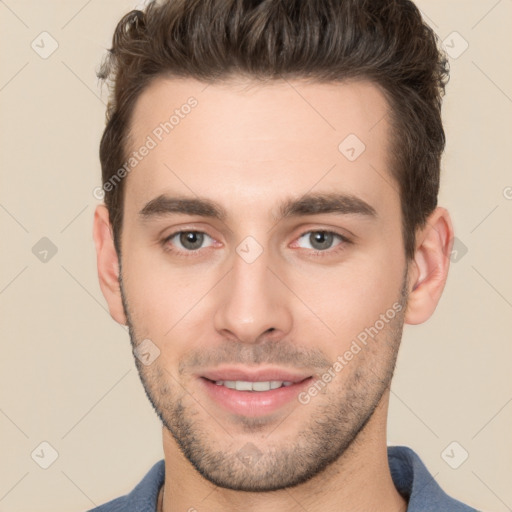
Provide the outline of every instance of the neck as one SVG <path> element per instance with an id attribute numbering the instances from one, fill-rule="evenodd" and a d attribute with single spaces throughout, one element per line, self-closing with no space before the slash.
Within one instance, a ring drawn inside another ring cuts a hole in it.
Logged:
<path id="1" fill-rule="evenodd" d="M 163 512 L 169 512 L 173 510 L 220 512 L 234 512 L 240 510 L 251 512 L 265 512 L 269 510 L 280 510 L 288 512 L 318 512 L 353 512 L 375 510 L 382 512 L 407 512 L 407 503 L 395 488 L 390 473 L 387 454 L 386 433 L 387 406 L 389 397 L 387 393 L 364 428 L 341 457 L 322 472 L 303 484 L 294 487 L 276 491 L 255 493 L 235 491 L 218 487 L 208 481 L 197 472 L 183 455 L 168 430 L 163 427 L 163 439 L 165 458 L 165 479 L 162 506 Z"/>

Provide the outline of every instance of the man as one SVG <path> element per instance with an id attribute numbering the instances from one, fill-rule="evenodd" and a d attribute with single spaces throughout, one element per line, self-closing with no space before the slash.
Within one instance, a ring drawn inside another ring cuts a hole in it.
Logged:
<path id="1" fill-rule="evenodd" d="M 162 422 L 165 460 L 157 463 L 132 493 L 94 510 L 182 511 L 451 511 L 475 510 L 445 495 L 412 449 L 386 446 L 386 425 L 390 386 L 404 323 L 419 324 L 434 313 L 447 277 L 453 230 L 448 212 L 437 205 L 440 159 L 445 141 L 440 112 L 448 68 L 433 35 L 410 0 L 255 1 L 169 0 L 126 15 L 115 30 L 113 46 L 100 74 L 113 88 L 100 150 L 105 204 L 97 207 L 94 223 L 100 285 L 114 320 L 129 327 L 136 364 L 146 393 Z"/>

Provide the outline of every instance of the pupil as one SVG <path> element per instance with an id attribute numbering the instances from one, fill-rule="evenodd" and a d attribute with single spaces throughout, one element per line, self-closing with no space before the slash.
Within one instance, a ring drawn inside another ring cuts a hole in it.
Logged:
<path id="1" fill-rule="evenodd" d="M 310 235 L 310 241 L 313 247 L 320 249 L 325 249 L 329 248 L 332 243 L 333 234 L 324 232 L 315 232 Z M 320 246 L 315 247 L 315 244 Z"/>

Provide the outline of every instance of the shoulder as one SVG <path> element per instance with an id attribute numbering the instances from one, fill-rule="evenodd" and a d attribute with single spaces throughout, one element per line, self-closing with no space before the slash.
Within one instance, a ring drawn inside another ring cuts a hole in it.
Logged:
<path id="1" fill-rule="evenodd" d="M 117 498 L 93 509 L 91 509 L 87 512 L 153 512 L 156 508 L 156 502 L 160 488 L 163 485 L 165 477 L 165 464 L 163 459 L 155 464 L 144 477 L 140 483 L 127 495 Z"/>
<path id="2" fill-rule="evenodd" d="M 478 512 L 477 510 L 447 495 L 429 472 L 417 454 L 409 448 L 404 446 L 393 446 L 388 448 L 388 460 L 393 481 L 398 491 L 409 500 L 408 512 L 437 512 L 441 510 L 450 510 L 450 512 Z"/>

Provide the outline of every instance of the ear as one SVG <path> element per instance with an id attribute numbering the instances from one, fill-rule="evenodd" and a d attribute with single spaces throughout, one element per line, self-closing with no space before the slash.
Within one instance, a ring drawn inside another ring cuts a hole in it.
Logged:
<path id="1" fill-rule="evenodd" d="M 110 313 L 113 319 L 122 325 L 126 325 L 127 323 L 122 302 L 119 280 L 119 262 L 114 243 L 108 211 L 105 205 L 103 204 L 97 206 L 94 217 L 93 230 L 93 236 L 96 248 L 97 258 L 97 264 L 100 287 L 108 305 Z"/>
<path id="2" fill-rule="evenodd" d="M 413 260 L 409 264 L 409 294 L 407 307 L 405 315 L 405 322 L 409 324 L 419 324 L 425 322 L 434 312 L 439 301 L 447 279 L 454 234 L 450 216 L 446 209 L 439 207 L 428 217 L 426 226 L 416 234 L 416 248 Z"/>

